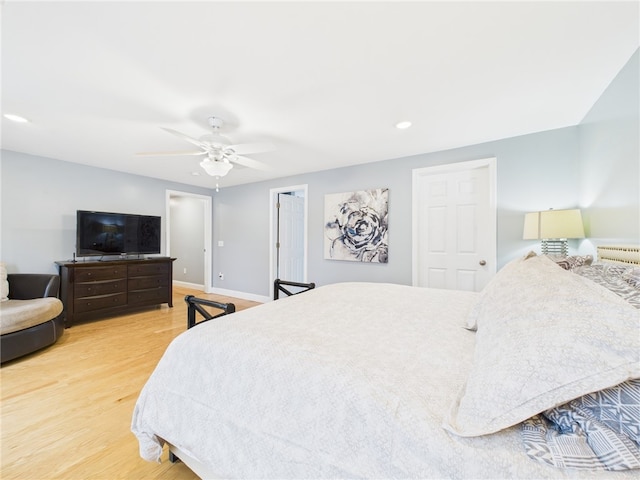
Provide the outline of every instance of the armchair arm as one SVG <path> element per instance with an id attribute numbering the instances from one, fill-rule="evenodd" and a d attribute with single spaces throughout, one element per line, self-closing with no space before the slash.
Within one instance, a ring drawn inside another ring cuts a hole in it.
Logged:
<path id="1" fill-rule="evenodd" d="M 54 274 L 40 274 L 15 273 L 7 275 L 9 286 L 9 298 L 23 300 L 48 297 L 58 297 L 60 282 L 59 276 Z"/>

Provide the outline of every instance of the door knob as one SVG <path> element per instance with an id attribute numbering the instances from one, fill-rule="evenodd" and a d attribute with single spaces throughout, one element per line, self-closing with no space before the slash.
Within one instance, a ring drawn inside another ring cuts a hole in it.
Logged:
<path id="1" fill-rule="evenodd" d="M 484 260 L 480 260 L 479 263 L 481 266 L 485 266 L 486 265 L 486 261 Z"/>

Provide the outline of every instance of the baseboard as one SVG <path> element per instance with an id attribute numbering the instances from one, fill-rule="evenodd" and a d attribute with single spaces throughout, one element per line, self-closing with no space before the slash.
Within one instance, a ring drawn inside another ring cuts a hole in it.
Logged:
<path id="1" fill-rule="evenodd" d="M 213 288 L 210 293 L 221 295 L 234 297 L 242 299 L 264 303 L 270 302 L 272 300 L 269 296 L 265 296 L 259 295 L 243 292 L 224 289 L 217 288 Z"/>
<path id="2" fill-rule="evenodd" d="M 259 295 L 238 291 L 216 288 L 212 288 L 209 292 L 205 292 L 204 285 L 174 280 L 172 281 L 173 285 L 191 289 L 198 290 L 208 293 L 216 294 L 226 296 L 234 297 L 246 300 L 254 301 L 262 303 L 270 302 L 272 299 L 268 296 Z"/>
<path id="3" fill-rule="evenodd" d="M 199 290 L 204 292 L 204 285 L 202 284 L 196 284 L 182 281 L 174 280 L 172 281 L 173 285 L 191 289 Z"/>

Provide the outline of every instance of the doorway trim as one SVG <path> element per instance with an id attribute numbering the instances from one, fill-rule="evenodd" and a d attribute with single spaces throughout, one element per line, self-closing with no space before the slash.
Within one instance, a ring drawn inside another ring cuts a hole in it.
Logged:
<path id="1" fill-rule="evenodd" d="M 492 245 L 494 245 L 491 255 L 487 257 L 489 261 L 489 265 L 492 265 L 495 273 L 497 266 L 497 157 L 491 157 L 487 158 L 469 161 L 458 162 L 435 166 L 413 169 L 412 174 L 412 286 L 418 286 L 418 250 L 419 246 L 418 203 L 419 199 L 418 184 L 419 177 L 428 176 L 434 174 L 450 173 L 465 170 L 470 170 L 484 168 L 488 168 L 489 184 L 489 207 L 492 212 L 490 216 L 490 225 L 487 226 L 492 235 Z"/>
<path id="2" fill-rule="evenodd" d="M 304 229 L 303 249 L 304 253 L 303 258 L 303 281 L 307 282 L 308 237 L 308 184 L 301 184 L 292 186 L 273 188 L 269 190 L 269 227 L 270 231 L 269 240 L 269 297 L 273 299 L 274 289 L 273 283 L 276 269 L 275 261 L 275 246 L 277 234 L 274 227 L 275 217 L 274 219 L 275 206 L 277 202 L 277 197 L 279 193 L 298 191 L 303 191 L 304 195 Z"/>
<path id="3" fill-rule="evenodd" d="M 204 293 L 211 293 L 213 289 L 212 278 L 212 250 L 211 246 L 212 236 L 212 197 L 205 195 L 198 194 L 173 190 L 166 190 L 165 201 L 166 215 L 166 246 L 167 256 L 171 256 L 170 244 L 171 232 L 171 210 L 170 205 L 171 197 L 189 197 L 199 199 L 204 201 L 204 217 L 203 221 L 204 225 Z"/>

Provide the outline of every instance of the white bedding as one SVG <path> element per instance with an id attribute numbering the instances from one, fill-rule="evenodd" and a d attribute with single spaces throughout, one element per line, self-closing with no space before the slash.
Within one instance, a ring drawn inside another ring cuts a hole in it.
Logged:
<path id="1" fill-rule="evenodd" d="M 139 396 L 131 427 L 139 440 L 141 457 L 157 461 L 165 440 L 227 478 L 634 478 L 633 472 L 585 472 L 557 469 L 532 460 L 524 453 L 518 425 L 494 434 L 471 438 L 461 438 L 444 430 L 441 425 L 467 376 L 473 356 L 475 333 L 464 329 L 468 312 L 479 296 L 469 292 L 426 289 L 389 284 L 343 283 L 326 286 L 208 322 L 183 333 L 171 344 Z"/>

